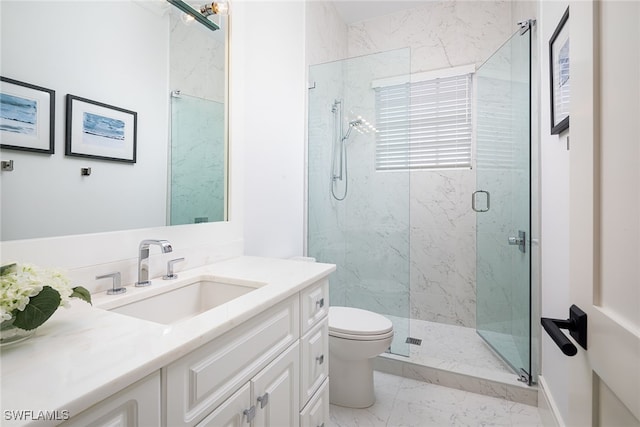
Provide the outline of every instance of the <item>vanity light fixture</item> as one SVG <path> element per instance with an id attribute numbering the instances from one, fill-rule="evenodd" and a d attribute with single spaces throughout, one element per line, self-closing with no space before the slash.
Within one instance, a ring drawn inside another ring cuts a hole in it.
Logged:
<path id="1" fill-rule="evenodd" d="M 228 15 L 229 8 L 228 3 L 224 2 L 213 2 L 205 4 L 200 7 L 200 12 L 204 17 L 209 16 L 214 14 L 219 15 Z"/>
<path id="2" fill-rule="evenodd" d="M 214 15 L 227 15 L 229 10 L 229 6 L 227 2 L 217 2 L 207 3 L 200 6 L 193 6 L 185 1 L 181 0 L 168 0 L 166 1 L 175 6 L 183 12 L 208 28 L 214 31 L 220 29 L 219 24 L 207 18 L 208 17 Z M 183 16 L 182 20 L 186 23 L 189 19 Z"/>

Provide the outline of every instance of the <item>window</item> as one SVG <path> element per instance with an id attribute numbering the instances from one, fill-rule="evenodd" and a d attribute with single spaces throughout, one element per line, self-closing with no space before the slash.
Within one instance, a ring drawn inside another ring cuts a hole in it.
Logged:
<path id="1" fill-rule="evenodd" d="M 455 168 L 471 168 L 472 114 L 472 76 L 469 67 L 465 67 L 465 73 L 450 74 L 442 77 L 425 79 L 418 76 L 412 76 L 412 82 L 396 84 L 392 81 L 378 85 L 374 81 L 376 101 L 376 170 Z"/>

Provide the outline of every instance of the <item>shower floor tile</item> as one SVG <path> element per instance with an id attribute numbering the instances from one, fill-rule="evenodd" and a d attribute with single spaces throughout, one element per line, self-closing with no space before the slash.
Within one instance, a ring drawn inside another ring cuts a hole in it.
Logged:
<path id="1" fill-rule="evenodd" d="M 376 370 L 426 382 L 532 405 L 537 405 L 537 389 L 519 381 L 516 374 L 473 329 L 464 327 L 412 319 L 407 333 L 407 320 L 388 316 L 393 323 L 396 335 L 392 350 L 399 353 L 403 352 L 409 356 L 388 353 L 384 353 L 373 362 Z M 408 336 L 422 340 L 421 345 L 410 345 L 404 343 Z"/>
<path id="2" fill-rule="evenodd" d="M 376 391 L 376 402 L 372 407 L 364 409 L 351 409 L 334 405 L 330 405 L 330 427 L 374 426 L 454 426 L 467 425 L 471 426 L 488 425 L 513 426 L 543 426 L 536 407 L 501 399 L 427 383 L 375 371 L 374 376 Z"/>
<path id="3" fill-rule="evenodd" d="M 399 330 L 395 328 L 396 336 L 393 343 L 398 342 L 401 347 L 392 349 L 405 354 L 408 347 L 409 353 L 409 360 L 414 363 L 436 367 L 447 368 L 457 365 L 515 375 L 510 367 L 497 356 L 493 351 L 472 328 L 413 319 L 411 319 L 409 335 L 404 327 L 400 326 Z M 407 336 L 422 339 L 421 346 L 404 344 Z M 401 321 L 391 316 L 386 316 L 393 322 L 394 326 L 406 324 L 406 318 Z"/>

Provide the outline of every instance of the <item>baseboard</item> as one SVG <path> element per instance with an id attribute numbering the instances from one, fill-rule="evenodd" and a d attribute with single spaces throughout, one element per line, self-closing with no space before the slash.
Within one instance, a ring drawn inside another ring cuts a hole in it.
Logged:
<path id="1" fill-rule="evenodd" d="M 538 406 L 542 422 L 545 427 L 566 427 L 561 414 L 555 401 L 552 395 L 548 393 L 548 387 L 543 376 L 539 375 L 538 378 Z"/>

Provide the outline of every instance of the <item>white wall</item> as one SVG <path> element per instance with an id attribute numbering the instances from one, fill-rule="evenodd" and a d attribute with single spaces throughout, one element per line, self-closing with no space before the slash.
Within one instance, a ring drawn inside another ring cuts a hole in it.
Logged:
<path id="1" fill-rule="evenodd" d="M 306 8 L 306 60 L 307 66 L 343 59 L 347 57 L 347 26 L 342 20 L 336 9 L 333 1 L 319 0 L 308 2 Z"/>
<path id="2" fill-rule="evenodd" d="M 246 1 L 233 3 L 234 33 L 232 55 L 238 55 L 241 48 L 242 59 L 231 73 L 242 83 L 241 94 L 232 95 L 233 102 L 240 103 L 236 112 L 243 123 L 231 131 L 244 142 L 245 187 L 244 204 L 245 254 L 278 257 L 298 256 L 303 254 L 304 192 L 305 173 L 304 164 L 306 74 L 305 67 L 305 3 L 300 1 Z"/>
<path id="3" fill-rule="evenodd" d="M 547 44 L 568 4 L 566 1 L 541 1 L 539 12 L 540 61 L 541 113 L 540 120 L 541 208 L 541 315 L 545 317 L 558 318 L 567 318 L 570 305 L 569 288 L 569 155 L 567 148 L 568 131 L 559 136 L 550 134 L 549 52 Z M 541 338 L 541 370 L 546 389 L 555 403 L 563 419 L 567 421 L 569 388 L 568 375 L 570 359 L 563 354 L 544 331 Z"/>

